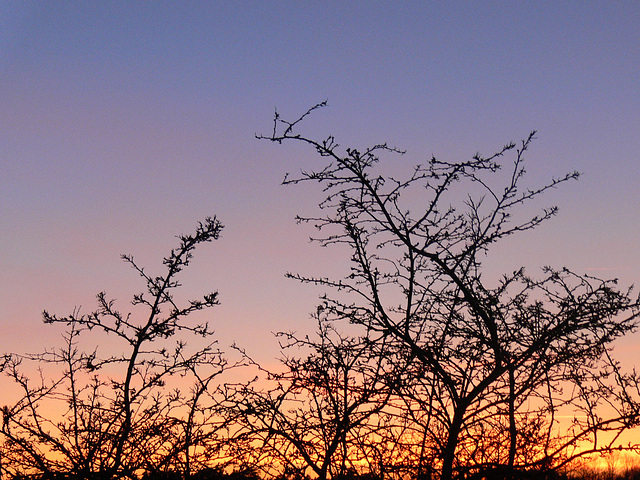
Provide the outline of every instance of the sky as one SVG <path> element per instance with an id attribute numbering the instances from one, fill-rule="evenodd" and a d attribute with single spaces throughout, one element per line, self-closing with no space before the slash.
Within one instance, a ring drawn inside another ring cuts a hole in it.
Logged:
<path id="1" fill-rule="evenodd" d="M 467 159 L 477 152 L 489 154 L 537 129 L 537 138 L 528 155 L 530 179 L 535 184 L 577 169 L 583 178 L 549 193 L 547 201 L 560 207 L 558 216 L 536 231 L 508 242 L 490 260 L 493 271 L 508 271 L 524 263 L 533 272 L 542 265 L 567 266 L 579 272 L 619 278 L 622 286 L 637 282 L 640 271 L 640 88 L 640 7 L 637 2 L 315 2 L 0 2 L 0 352 L 38 351 L 57 342 L 59 331 L 41 323 L 42 309 L 64 316 L 78 306 L 86 314 L 95 307 L 95 294 L 105 290 L 124 310 L 132 295 L 145 287 L 118 255 L 128 253 L 153 272 L 161 273 L 161 260 L 177 243 L 175 235 L 192 232 L 198 221 L 215 214 L 225 226 L 221 240 L 199 249 L 183 280 L 185 295 L 191 298 L 218 289 L 222 304 L 209 314 L 222 346 L 235 341 L 261 360 L 279 353 L 271 332 L 282 330 L 314 331 L 310 316 L 320 291 L 284 278 L 284 273 L 332 274 L 346 259 L 307 242 L 311 231 L 295 224 L 294 215 L 313 213 L 321 193 L 312 188 L 280 186 L 285 172 L 296 172 L 315 161 L 314 151 L 256 140 L 255 134 L 269 133 L 275 109 L 291 120 L 323 99 L 330 105 L 305 123 L 304 132 L 317 139 L 333 134 L 341 145 L 358 147 L 387 142 L 408 152 L 392 161 L 411 166 L 434 156 L 452 161 Z M 622 354 L 634 352 L 640 339 L 636 334 L 620 344 Z"/>

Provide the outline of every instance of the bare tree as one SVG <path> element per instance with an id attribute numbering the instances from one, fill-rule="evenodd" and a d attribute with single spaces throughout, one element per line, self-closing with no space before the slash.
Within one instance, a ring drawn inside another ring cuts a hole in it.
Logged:
<path id="1" fill-rule="evenodd" d="M 292 278 L 333 289 L 337 294 L 326 298 L 328 315 L 366 327 L 367 336 L 398 344 L 397 348 L 439 394 L 409 403 L 410 409 L 422 405 L 429 413 L 428 432 L 437 470 L 443 480 L 449 480 L 458 473 L 488 467 L 507 467 L 510 474 L 521 468 L 557 468 L 583 452 L 613 448 L 613 444 L 600 444 L 599 431 L 620 432 L 637 424 L 639 410 L 635 377 L 624 374 L 609 354 L 613 341 L 636 328 L 639 303 L 630 290 L 618 289 L 615 280 L 604 280 L 561 269 L 544 268 L 540 278 L 530 277 L 522 268 L 493 280 L 482 275 L 486 256 L 506 237 L 530 231 L 557 214 L 557 207 L 543 208 L 537 214 L 527 215 L 536 200 L 551 189 L 579 177 L 575 172 L 536 187 L 525 187 L 524 157 L 534 138 L 533 132 L 518 146 L 511 142 L 491 156 L 474 155 L 470 160 L 452 163 L 433 158 L 415 167 L 404 179 L 379 173 L 379 154 L 400 152 L 383 144 L 364 149 L 340 149 L 333 137 L 317 141 L 297 132 L 301 121 L 325 103 L 321 103 L 290 123 L 276 113 L 272 135 L 263 138 L 280 143 L 284 141 L 302 142 L 314 148 L 324 162 L 315 168 L 305 168 L 299 176 L 285 178 L 284 184 L 319 183 L 324 193 L 319 216 L 301 216 L 298 221 L 313 223 L 322 233 L 316 240 L 321 246 L 346 245 L 350 250 L 351 271 L 341 280 L 293 274 Z M 576 416 L 571 427 L 558 431 L 558 411 Z M 547 431 L 546 437 L 523 441 L 534 425 Z M 409 380 L 407 392 L 414 388 Z"/>
<path id="2" fill-rule="evenodd" d="M 252 463 L 260 467 L 266 465 L 265 473 L 272 475 L 292 474 L 299 475 L 309 474 L 323 480 L 359 470 L 363 461 L 362 438 L 372 433 L 370 422 L 382 411 L 392 392 L 393 378 L 385 357 L 371 348 L 387 348 L 383 345 L 369 343 L 367 339 L 350 337 L 340 334 L 330 325 L 319 321 L 318 336 L 299 338 L 290 332 L 277 334 L 285 341 L 281 345 L 286 352 L 295 349 L 296 355 L 281 358 L 282 369 L 272 372 L 254 363 L 267 378 L 260 376 L 250 383 L 236 386 L 230 398 L 229 415 L 238 426 L 233 441 L 246 446 L 241 457 L 241 463 Z"/>
<path id="3" fill-rule="evenodd" d="M 180 285 L 177 275 L 189 265 L 196 245 L 218 239 L 223 225 L 214 217 L 201 222 L 193 235 L 179 236 L 179 245 L 163 261 L 165 272 L 159 276 L 151 276 L 129 256 L 122 257 L 146 282 L 146 292 L 132 296 L 132 313 L 122 314 L 104 292 L 97 295 L 98 309 L 88 314 L 81 314 L 77 308 L 70 316 L 60 317 L 44 311 L 44 323 L 67 325 L 64 347 L 33 355 L 12 355 L 4 371 L 21 391 L 21 398 L 2 409 L 3 471 L 10 476 L 36 472 L 47 479 L 63 473 L 87 479 L 136 478 L 136 471 L 183 467 L 188 475 L 196 447 L 203 447 L 216 431 L 200 400 L 214 378 L 229 366 L 211 338 L 212 332 L 207 323 L 190 322 L 193 313 L 219 304 L 217 292 L 206 295 L 201 299 L 184 302 L 174 298 L 174 292 Z M 109 345 L 120 344 L 114 352 L 104 355 L 98 347 L 86 352 L 81 348 L 80 341 L 91 342 L 92 338 L 107 340 Z M 38 362 L 40 373 L 32 379 L 25 364 L 33 361 Z M 186 341 L 190 334 L 192 340 L 202 337 L 206 345 L 191 349 Z M 177 388 L 191 380 L 194 387 L 187 395 Z"/>

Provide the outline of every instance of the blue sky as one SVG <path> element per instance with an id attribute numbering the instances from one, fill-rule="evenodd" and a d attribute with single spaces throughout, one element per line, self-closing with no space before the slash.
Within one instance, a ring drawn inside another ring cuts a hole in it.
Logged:
<path id="1" fill-rule="evenodd" d="M 175 243 L 173 236 L 190 231 L 206 215 L 217 214 L 226 226 L 222 240 L 201 250 L 184 282 L 189 295 L 219 289 L 223 305 L 213 312 L 213 322 L 223 341 L 236 340 L 269 356 L 275 347 L 264 340 L 271 330 L 312 328 L 308 315 L 319 292 L 283 278 L 284 272 L 330 273 L 336 257 L 307 243 L 308 231 L 295 225 L 294 214 L 313 212 L 318 191 L 279 186 L 286 171 L 296 171 L 315 159 L 312 151 L 256 141 L 254 134 L 269 131 L 274 108 L 290 118 L 327 98 L 330 106 L 308 121 L 305 132 L 320 138 L 332 132 L 341 144 L 359 147 L 385 141 L 408 151 L 399 161 L 412 165 L 433 155 L 451 160 L 467 158 L 476 152 L 490 153 L 536 129 L 539 135 L 531 151 L 529 173 L 533 183 L 577 169 L 584 178 L 550 194 L 547 203 L 560 205 L 560 215 L 536 232 L 506 244 L 491 261 L 495 272 L 522 263 L 528 266 L 561 265 L 634 283 L 640 271 L 639 227 L 640 145 L 640 7 L 634 2 L 6 2 L 0 5 L 0 278 L 0 352 L 50 344 L 49 328 L 39 323 L 42 308 L 65 315 L 78 305 L 90 311 L 95 293 L 105 289 L 123 302 L 142 286 L 118 257 L 129 252 L 152 269 Z"/>

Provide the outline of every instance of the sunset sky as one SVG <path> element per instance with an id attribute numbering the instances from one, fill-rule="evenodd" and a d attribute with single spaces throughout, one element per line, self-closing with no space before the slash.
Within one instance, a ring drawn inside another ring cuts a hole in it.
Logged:
<path id="1" fill-rule="evenodd" d="M 188 298 L 219 289 L 222 305 L 211 312 L 211 322 L 224 346 L 234 340 L 258 357 L 271 358 L 278 353 L 272 330 L 313 330 L 309 317 L 320 291 L 284 278 L 285 271 L 322 275 L 337 271 L 345 258 L 308 243 L 309 229 L 295 225 L 294 214 L 313 213 L 321 193 L 309 186 L 281 187 L 283 175 L 317 162 L 313 151 L 294 145 L 276 145 L 254 139 L 256 133 L 269 133 L 275 107 L 287 119 L 326 99 L 330 105 L 310 119 L 302 131 L 318 139 L 333 133 L 340 145 L 358 147 L 387 142 L 408 152 L 388 161 L 410 166 L 434 156 L 452 161 L 467 159 L 477 152 L 489 154 L 537 129 L 537 139 L 528 155 L 530 182 L 536 184 L 578 169 L 583 178 L 550 193 L 543 204 L 560 206 L 559 215 L 535 232 L 515 238 L 490 259 L 492 272 L 527 265 L 531 274 L 542 265 L 567 266 L 579 272 L 620 279 L 622 285 L 640 282 L 640 5 L 636 2 L 96 2 L 1 2 L 0 9 L 0 352 L 35 351 L 56 343 L 58 332 L 40 323 L 43 308 L 63 316 L 78 306 L 89 313 L 100 290 L 118 299 L 120 309 L 144 286 L 118 256 L 128 252 L 153 272 L 160 272 L 161 260 L 176 243 L 175 235 L 191 232 L 199 220 L 215 213 L 225 226 L 221 240 L 197 250 L 193 266 L 182 279 Z M 619 347 L 630 354 L 640 342 L 638 334 Z"/>

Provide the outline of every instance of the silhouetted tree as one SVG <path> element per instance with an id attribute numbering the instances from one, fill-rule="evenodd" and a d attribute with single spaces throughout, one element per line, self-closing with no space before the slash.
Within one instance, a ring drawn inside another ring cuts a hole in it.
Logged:
<path id="1" fill-rule="evenodd" d="M 443 480 L 463 473 L 507 466 L 505 476 L 526 468 L 556 468 L 586 452 L 610 448 L 600 442 L 599 431 L 622 432 L 638 423 L 637 377 L 623 373 L 609 354 L 613 341 L 636 328 L 639 303 L 630 290 L 620 290 L 614 280 L 604 280 L 562 269 L 544 268 L 540 278 L 532 278 L 521 268 L 496 280 L 482 275 L 485 258 L 504 238 L 534 229 L 557 213 L 555 206 L 528 216 L 530 204 L 549 190 L 579 177 L 575 172 L 533 188 L 522 187 L 525 176 L 524 157 L 534 138 L 533 132 L 518 146 L 511 142 L 489 157 L 477 154 L 467 161 L 451 163 L 434 158 L 415 167 L 404 179 L 382 174 L 377 170 L 380 154 L 399 152 L 383 144 L 364 149 L 340 149 L 333 137 L 317 141 L 297 132 L 301 120 L 325 103 L 316 105 L 295 121 L 285 121 L 276 113 L 272 135 L 261 137 L 275 142 L 294 141 L 310 145 L 324 161 L 314 169 L 306 167 L 298 177 L 286 177 L 284 183 L 318 182 L 324 193 L 319 216 L 302 216 L 298 221 L 313 223 L 323 234 L 316 240 L 321 246 L 340 245 L 350 248 L 350 270 L 341 280 L 293 274 L 295 279 L 333 289 L 336 293 L 323 298 L 328 316 L 364 326 L 367 337 L 394 344 L 417 374 L 407 376 L 403 396 L 416 393 L 413 377 L 428 385 L 425 395 L 408 402 L 406 407 L 426 409 L 430 418 L 424 425 L 435 467 Z M 575 415 L 575 421 L 559 428 L 559 414 Z M 534 430 L 545 433 L 529 440 L 525 436 Z"/>
<path id="2" fill-rule="evenodd" d="M 21 391 L 21 399 L 2 408 L 2 471 L 12 478 L 27 473 L 49 478 L 62 474 L 88 479 L 135 478 L 138 471 L 190 473 L 194 455 L 209 447 L 216 430 L 214 418 L 201 401 L 212 380 L 229 366 L 211 339 L 212 332 L 206 323 L 191 322 L 192 313 L 218 305 L 217 291 L 200 299 L 185 302 L 174 298 L 174 292 L 179 287 L 178 274 L 190 263 L 196 245 L 217 239 L 223 227 L 215 216 L 200 223 L 194 234 L 179 237 L 179 244 L 163 262 L 165 270 L 161 276 L 150 275 L 129 256 L 122 257 L 146 282 L 146 292 L 133 295 L 131 313 L 121 313 L 105 293 L 98 294 L 98 309 L 88 314 L 81 314 L 77 308 L 70 316 L 60 317 L 44 311 L 44 323 L 67 325 L 64 347 L 33 355 L 12 355 L 4 371 Z M 119 343 L 114 353 L 104 355 L 99 346 L 88 352 L 81 350 L 81 341 L 105 342 L 104 351 Z M 205 339 L 206 345 L 191 350 L 186 342 L 189 335 Z M 38 362 L 39 373 L 33 378 L 25 364 L 31 361 Z M 177 388 L 189 381 L 193 384 L 190 394 Z"/>
<path id="3" fill-rule="evenodd" d="M 328 324 L 320 322 L 317 336 L 300 338 L 291 333 L 278 333 L 284 341 L 280 346 L 287 352 L 295 348 L 297 355 L 285 355 L 281 360 L 282 370 L 269 371 L 253 362 L 266 377 L 260 376 L 250 383 L 235 386 L 229 398 L 228 415 L 239 429 L 234 436 L 234 441 L 245 446 L 244 450 L 240 449 L 240 461 L 267 467 L 263 470 L 270 475 L 280 474 L 303 476 L 308 472 L 313 476 L 323 480 L 355 471 L 363 453 L 360 447 L 363 437 L 371 434 L 370 421 L 382 411 L 391 394 L 394 370 L 390 369 L 385 355 L 378 350 L 387 348 L 384 344 L 371 344 L 366 339 L 350 337 L 340 334 Z"/>

